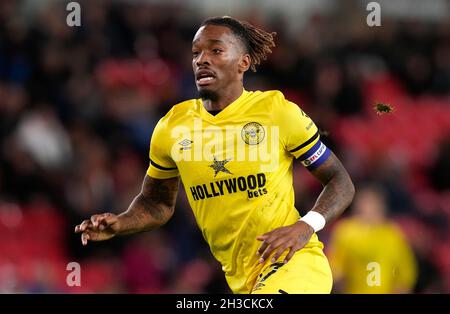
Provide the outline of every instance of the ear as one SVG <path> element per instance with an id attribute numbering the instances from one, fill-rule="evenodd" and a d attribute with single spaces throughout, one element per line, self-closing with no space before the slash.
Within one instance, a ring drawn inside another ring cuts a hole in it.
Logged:
<path id="1" fill-rule="evenodd" d="M 239 66 L 239 71 L 242 73 L 246 72 L 250 67 L 251 63 L 251 59 L 249 54 L 247 53 L 246 53 L 242 55 L 239 61 L 238 68 Z"/>

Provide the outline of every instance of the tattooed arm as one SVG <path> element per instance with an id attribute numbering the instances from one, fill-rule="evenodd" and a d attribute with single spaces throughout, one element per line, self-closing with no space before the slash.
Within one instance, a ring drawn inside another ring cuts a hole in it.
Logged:
<path id="1" fill-rule="evenodd" d="M 323 215 L 327 223 L 340 215 L 350 204 L 353 198 L 355 191 L 354 186 L 347 172 L 337 157 L 332 152 L 329 158 L 321 165 L 311 173 L 321 182 L 324 187 L 315 204 L 311 210 L 315 211 Z M 295 252 L 303 248 L 308 242 L 314 232 L 313 227 L 302 221 L 298 221 L 294 225 L 278 228 L 258 237 L 256 240 L 263 241 L 257 253 L 261 256 L 260 261 L 261 263 L 272 255 L 274 251 L 276 252 L 272 258 L 273 262 L 277 260 L 285 250 L 290 250 L 283 262 L 287 262 L 293 256 Z"/>
<path id="2" fill-rule="evenodd" d="M 355 193 L 355 189 L 350 177 L 338 158 L 332 153 L 330 157 L 320 166 L 311 173 L 321 182 L 324 187 L 315 204 L 311 210 L 318 212 L 323 215 L 327 223 L 331 222 L 335 218 L 339 216 L 350 204 Z"/>
<path id="3" fill-rule="evenodd" d="M 75 233 L 81 233 L 81 239 L 84 246 L 89 241 L 101 241 L 109 239 L 117 235 L 122 235 L 135 233 L 150 230 L 163 225 L 170 219 L 173 214 L 179 183 L 179 177 L 167 179 L 156 179 L 146 175 L 142 187 L 141 191 L 135 198 L 127 210 L 119 215 L 108 213 L 97 215 L 93 215 L 89 220 L 85 220 L 79 225 L 75 226 Z"/>

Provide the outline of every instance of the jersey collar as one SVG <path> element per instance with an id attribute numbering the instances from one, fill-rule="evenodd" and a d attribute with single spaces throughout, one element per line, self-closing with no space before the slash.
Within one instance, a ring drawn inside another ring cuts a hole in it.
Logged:
<path id="1" fill-rule="evenodd" d="M 213 122 L 221 121 L 229 117 L 240 108 L 242 104 L 250 93 L 244 89 L 241 95 L 234 101 L 227 106 L 217 114 L 215 115 L 210 114 L 205 108 L 201 99 L 196 99 L 196 105 L 198 106 L 200 115 L 203 119 Z"/>

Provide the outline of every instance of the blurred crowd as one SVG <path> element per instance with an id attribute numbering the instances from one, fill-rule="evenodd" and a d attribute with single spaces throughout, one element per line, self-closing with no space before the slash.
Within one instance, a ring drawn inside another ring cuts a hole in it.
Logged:
<path id="1" fill-rule="evenodd" d="M 191 66 L 191 41 L 200 22 L 206 18 L 186 6 L 117 1 L 81 1 L 82 22 L 80 27 L 67 27 L 65 2 L 52 2 L 31 13 L 25 12 L 21 1 L 3 0 L 0 6 L 0 292 L 65 292 L 200 293 L 229 292 L 220 267 L 211 255 L 199 232 L 183 191 L 179 195 L 175 215 L 167 225 L 156 231 L 81 247 L 79 237 L 73 234 L 74 226 L 90 215 L 106 211 L 118 213 L 126 209 L 139 190 L 148 164 L 149 138 L 156 123 L 176 102 L 197 97 Z M 357 264 L 339 257 L 334 263 L 334 246 L 345 222 L 358 219 L 365 231 L 380 223 L 388 224 L 407 252 L 394 267 L 397 273 L 407 269 L 409 274 L 400 287 L 383 292 L 450 293 L 450 192 L 450 19 L 434 21 L 383 19 L 381 27 L 367 27 L 364 12 L 314 13 L 298 33 L 287 32 L 289 20 L 278 14 L 269 17 L 245 11 L 238 17 L 277 33 L 275 51 L 256 73 L 248 73 L 244 83 L 248 90 L 278 89 L 304 109 L 317 123 L 325 141 L 343 161 L 358 187 L 367 184 L 374 185 L 379 197 L 364 195 L 337 221 L 319 234 L 339 278 L 334 292 L 352 292 L 342 275 L 357 269 Z M 313 205 L 322 187 L 301 166 L 295 164 L 296 207 L 302 214 Z M 370 251 L 345 257 L 373 260 L 388 246 L 391 237 L 378 238 L 375 231 L 368 238 L 383 242 Z M 66 286 L 67 265 L 71 260 L 81 264 L 82 287 Z M 372 215 L 361 215 L 365 203 L 382 209 L 384 219 L 364 219 Z M 389 103 L 395 110 L 389 114 L 377 114 L 373 108 L 376 103 Z M 341 241 L 338 247 L 342 252 L 351 241 Z M 356 267 L 344 270 L 342 264 Z"/>

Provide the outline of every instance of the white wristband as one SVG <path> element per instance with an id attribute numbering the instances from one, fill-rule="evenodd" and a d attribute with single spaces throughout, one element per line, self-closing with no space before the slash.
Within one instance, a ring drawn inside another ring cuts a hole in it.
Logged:
<path id="1" fill-rule="evenodd" d="M 315 211 L 309 211 L 306 215 L 301 218 L 300 221 L 302 221 L 306 223 L 311 226 L 314 230 L 314 232 L 317 232 L 323 229 L 326 223 L 326 221 L 322 214 L 319 213 Z"/>

